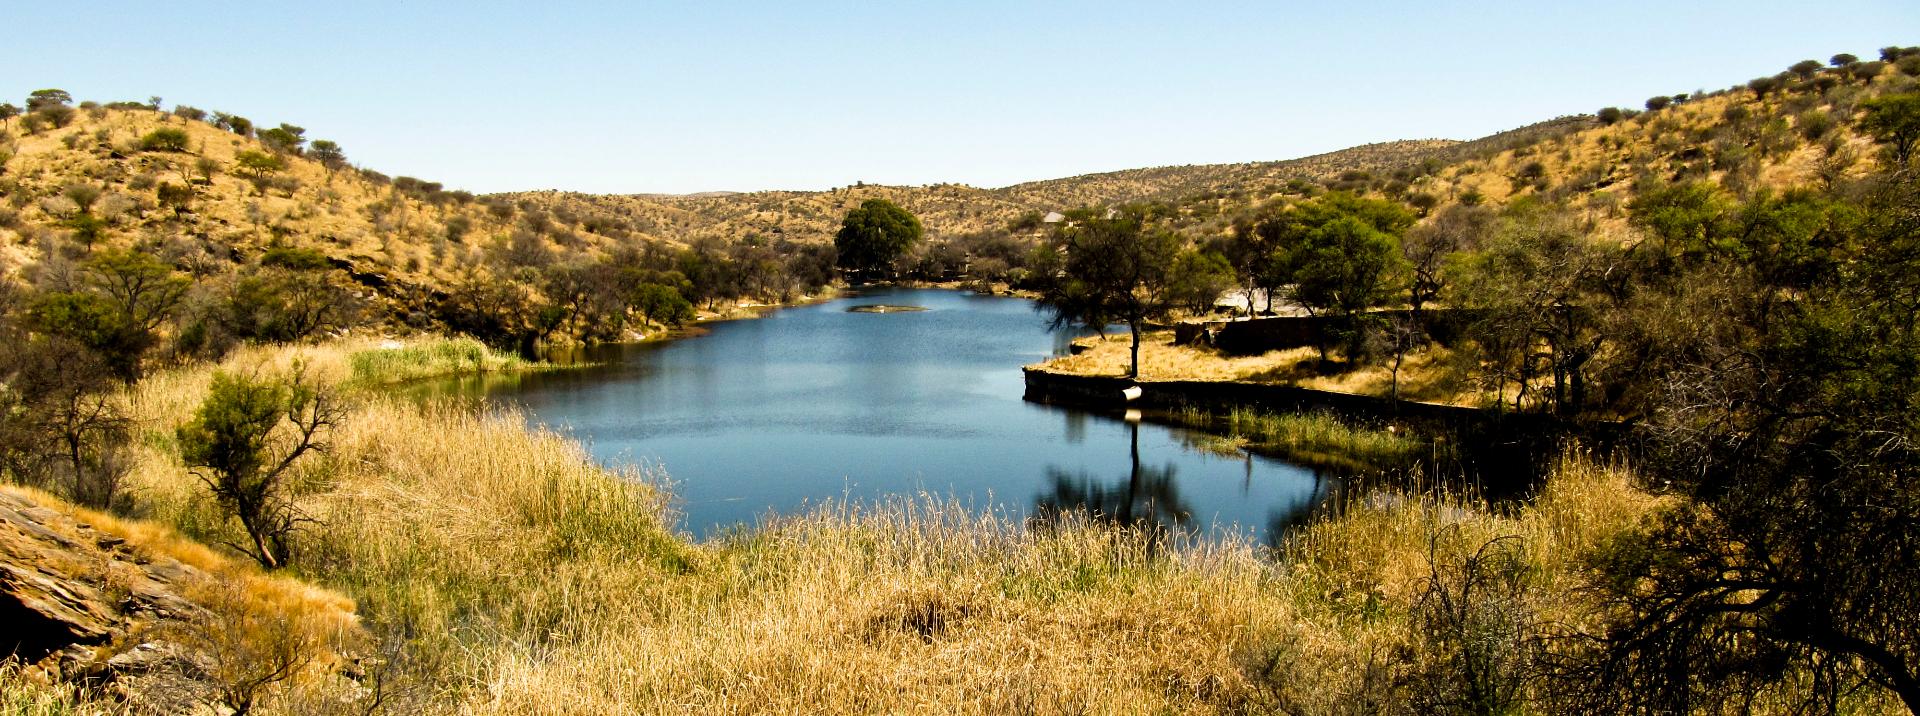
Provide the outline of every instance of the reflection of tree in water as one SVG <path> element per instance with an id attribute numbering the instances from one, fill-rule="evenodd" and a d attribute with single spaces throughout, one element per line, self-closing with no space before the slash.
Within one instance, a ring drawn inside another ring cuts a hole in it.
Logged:
<path id="1" fill-rule="evenodd" d="M 1336 508 L 1344 491 L 1340 488 L 1345 483 L 1337 478 L 1330 478 L 1319 470 L 1313 470 L 1314 488 L 1305 498 L 1287 505 L 1285 509 L 1277 509 L 1269 512 L 1265 538 L 1268 546 L 1277 549 L 1282 547 L 1286 536 L 1293 531 L 1310 525 L 1325 514 L 1324 509 Z"/>
<path id="2" fill-rule="evenodd" d="M 1158 468 L 1142 467 L 1138 445 L 1138 424 L 1132 426 L 1132 470 L 1126 479 L 1110 485 L 1085 472 L 1074 474 L 1055 466 L 1047 467 L 1046 474 L 1051 490 L 1035 497 L 1035 516 L 1041 522 L 1053 522 L 1066 515 L 1077 513 L 1122 525 L 1163 529 L 1183 527 L 1190 518 L 1193 510 L 1181 499 L 1176 482 L 1176 468 L 1171 464 Z"/>

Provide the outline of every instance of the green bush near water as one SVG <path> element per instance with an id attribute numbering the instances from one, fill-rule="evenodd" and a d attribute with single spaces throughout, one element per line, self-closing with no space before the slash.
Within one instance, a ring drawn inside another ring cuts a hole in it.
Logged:
<path id="1" fill-rule="evenodd" d="M 461 337 L 418 342 L 395 348 L 380 348 L 355 352 L 350 357 L 353 382 L 363 385 L 395 384 L 427 378 L 528 370 L 538 366 L 518 357 L 492 350 L 476 339 Z"/>

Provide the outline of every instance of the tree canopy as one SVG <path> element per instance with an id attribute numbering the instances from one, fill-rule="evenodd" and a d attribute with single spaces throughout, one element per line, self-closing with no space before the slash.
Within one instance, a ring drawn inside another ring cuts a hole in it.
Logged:
<path id="1" fill-rule="evenodd" d="M 886 269 L 912 246 L 922 240 L 925 230 L 917 217 L 886 199 L 874 198 L 865 201 L 846 215 L 835 237 L 835 247 L 838 253 L 837 263 L 840 267 L 862 273 Z"/>

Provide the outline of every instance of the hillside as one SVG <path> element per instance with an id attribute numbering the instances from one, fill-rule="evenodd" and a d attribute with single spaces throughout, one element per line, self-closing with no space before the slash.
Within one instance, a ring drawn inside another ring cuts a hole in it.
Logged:
<path id="1" fill-rule="evenodd" d="M 727 313 L 734 303 L 780 302 L 814 292 L 835 280 L 830 239 L 844 213 L 868 199 L 886 198 L 919 216 L 930 239 L 895 267 L 910 275 L 951 278 L 964 273 L 984 283 L 1019 283 L 1046 212 L 1133 202 L 1158 203 L 1171 224 L 1199 243 L 1230 234 L 1237 221 L 1331 189 L 1405 203 L 1425 217 L 1454 204 L 1504 205 L 1521 196 L 1541 199 L 1585 211 L 1595 230 L 1627 239 L 1625 207 L 1638 187 L 1704 178 L 1737 193 L 1835 181 L 1864 171 L 1873 150 L 1851 120 L 1862 99 L 1912 85 L 1913 78 L 1896 64 L 1873 62 L 1766 78 L 1765 93 L 1748 86 L 1658 98 L 1658 110 L 1564 117 L 1469 141 L 1426 140 L 1382 143 L 1286 161 L 1138 169 L 1032 182 L 992 190 L 950 183 L 915 187 L 864 185 L 824 191 L 711 192 L 692 195 L 593 195 L 552 191 L 477 196 L 414 177 L 390 177 L 317 150 L 294 127 L 260 128 L 240 118 L 181 107 L 170 113 L 136 103 L 91 104 L 12 119 L 0 134 L 0 270 L 20 285 L 47 286 L 95 247 L 136 247 L 195 277 L 201 305 L 237 290 L 238 270 L 259 266 L 272 247 L 299 249 L 324 259 L 332 285 L 355 294 L 354 318 L 322 321 L 326 330 L 363 322 L 458 329 L 502 346 L 610 339 L 679 320 L 680 308 L 631 317 L 629 296 L 642 284 L 661 285 L 709 314 Z"/>

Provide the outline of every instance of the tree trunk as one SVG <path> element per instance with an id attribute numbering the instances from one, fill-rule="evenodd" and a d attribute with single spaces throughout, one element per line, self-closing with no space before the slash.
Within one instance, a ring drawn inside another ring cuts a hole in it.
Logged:
<path id="1" fill-rule="evenodd" d="M 1131 337 L 1131 362 L 1128 377 L 1138 380 L 1139 372 L 1141 337 L 1140 319 L 1134 319 L 1129 322 Z"/>

